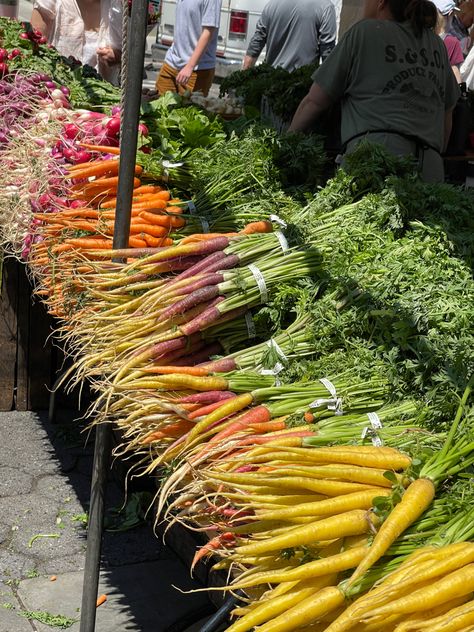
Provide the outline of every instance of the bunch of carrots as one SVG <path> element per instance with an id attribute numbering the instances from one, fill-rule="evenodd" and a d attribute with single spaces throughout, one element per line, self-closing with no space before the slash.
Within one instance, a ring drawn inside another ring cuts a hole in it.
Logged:
<path id="1" fill-rule="evenodd" d="M 233 569 L 234 581 L 225 590 L 245 591 L 247 604 L 233 611 L 238 618 L 228 629 L 234 632 L 245 632 L 255 627 L 266 632 L 289 632 L 293 630 L 362 631 L 403 631 L 427 629 L 471 630 L 473 621 L 474 545 L 466 541 L 474 536 L 472 507 L 469 492 L 462 486 L 462 511 L 456 504 L 454 494 L 435 499 L 437 489 L 449 478 L 466 470 L 473 463 L 471 432 L 467 416 L 461 425 L 471 387 L 466 388 L 456 418 L 440 450 L 415 467 L 410 456 L 392 447 L 347 444 L 310 448 L 311 439 L 273 431 L 272 440 L 259 445 L 255 436 L 247 446 L 230 436 L 206 466 L 191 460 L 194 480 L 185 484 L 167 509 L 172 521 L 191 522 L 191 528 L 218 532 L 196 555 L 193 564 L 210 554 L 218 553 L 223 559 L 215 565 L 215 569 Z"/>
<path id="2" fill-rule="evenodd" d="M 30 266 L 38 282 L 37 291 L 53 314 L 65 320 L 60 333 L 75 361 L 76 380 L 90 378 L 99 395 L 91 410 L 97 421 L 113 421 L 122 429 L 124 440 L 116 454 L 140 454 L 139 472 L 156 472 L 159 467 L 171 472 L 160 490 L 157 516 L 215 536 L 195 554 L 192 567 L 211 554 L 221 557 L 214 567 L 232 572 L 232 582 L 224 590 L 241 590 L 243 604 L 235 609 L 230 632 L 354 631 L 359 632 L 474 631 L 474 561 L 472 493 L 468 485 L 458 494 L 456 482 L 474 463 L 474 438 L 466 408 L 472 385 L 467 387 L 448 433 L 433 433 L 417 428 L 417 405 L 409 401 L 386 406 L 387 382 L 376 375 L 366 381 L 344 372 L 328 380 L 278 383 L 278 376 L 292 357 L 312 354 L 310 315 L 298 314 L 293 324 L 270 339 L 240 348 L 250 336 L 251 310 L 266 302 L 276 285 L 320 273 L 320 254 L 311 248 L 303 252 L 291 249 L 268 221 L 253 222 L 236 232 L 233 213 L 213 225 L 229 233 L 186 234 L 187 204 L 136 166 L 128 248 L 113 250 L 120 149 L 82 143 L 93 158 L 90 162 L 68 166 L 61 186 L 68 201 L 49 212 L 34 212 L 35 239 L 30 248 Z M 263 359 L 268 348 L 278 350 L 276 361 L 269 365 Z M 380 426 L 369 428 L 367 417 L 376 411 Z M 332 233 L 337 220 L 333 218 L 320 229 Z"/>

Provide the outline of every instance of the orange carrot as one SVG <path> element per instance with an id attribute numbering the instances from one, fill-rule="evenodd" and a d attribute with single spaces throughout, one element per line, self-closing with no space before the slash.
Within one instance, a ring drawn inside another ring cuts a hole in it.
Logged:
<path id="1" fill-rule="evenodd" d="M 142 237 L 146 242 L 148 247 L 154 248 L 158 248 L 170 245 L 174 242 L 166 237 L 155 237 L 146 233 L 141 233 Z"/>
<path id="2" fill-rule="evenodd" d="M 57 214 L 62 217 L 70 219 L 72 218 L 76 218 L 97 219 L 99 214 L 97 209 L 86 207 L 80 207 L 82 208 L 68 209 Z"/>
<path id="3" fill-rule="evenodd" d="M 156 209 L 161 210 L 166 209 L 166 201 L 161 199 L 152 199 L 154 200 L 149 200 L 141 202 L 137 202 L 132 204 L 132 208 L 137 209 L 143 210 Z"/>
<path id="4" fill-rule="evenodd" d="M 147 233 L 152 236 L 156 237 L 160 237 L 167 236 L 168 232 L 167 228 L 160 226 L 154 226 L 149 224 L 141 223 L 136 223 L 132 222 L 130 228 L 130 233 L 135 235 L 139 233 Z"/>
<path id="5" fill-rule="evenodd" d="M 134 195 L 142 194 L 157 193 L 164 190 L 164 188 L 160 185 L 143 185 L 134 191 Z"/>
<path id="6" fill-rule="evenodd" d="M 88 237 L 72 238 L 67 240 L 63 245 L 69 245 L 76 248 L 93 249 L 106 249 L 112 247 L 112 240 L 107 239 L 103 238 L 95 238 L 92 236 Z"/>
<path id="7" fill-rule="evenodd" d="M 260 423 L 271 421 L 271 413 L 265 406 L 261 405 L 253 408 L 239 417 L 236 421 L 230 423 L 222 430 L 209 440 L 207 444 L 213 444 L 219 442 L 237 432 L 246 428 L 247 426 L 257 422 Z"/>
<path id="8" fill-rule="evenodd" d="M 135 248 L 140 248 L 147 247 L 146 241 L 145 240 L 135 236 L 130 235 L 129 238 L 129 246 Z"/>
<path id="9" fill-rule="evenodd" d="M 196 564 L 203 558 L 211 554 L 226 543 L 232 544 L 235 540 L 234 535 L 230 532 L 226 532 L 213 538 L 206 544 L 199 549 L 194 556 L 191 566 L 191 572 L 192 572 Z"/>
<path id="10" fill-rule="evenodd" d="M 92 144 L 84 143 L 79 143 L 79 147 L 80 146 L 90 151 L 94 151 L 107 154 L 120 155 L 120 147 L 112 147 Z"/>
<path id="11" fill-rule="evenodd" d="M 104 594 L 103 594 L 99 596 L 96 603 L 96 607 L 98 607 L 107 601 L 107 596 Z"/>
<path id="12" fill-rule="evenodd" d="M 249 223 L 246 227 L 239 232 L 243 234 L 266 233 L 273 232 L 273 226 L 271 222 L 266 220 L 255 222 Z"/>
<path id="13" fill-rule="evenodd" d="M 186 222 L 183 218 L 164 215 L 159 215 L 147 212 L 148 211 L 142 211 L 138 214 L 145 221 L 152 224 L 162 226 L 170 226 L 178 228 L 184 226 Z"/>
<path id="14" fill-rule="evenodd" d="M 174 423 L 166 425 L 161 429 L 153 432 L 142 440 L 140 444 L 145 445 L 164 438 L 169 438 L 171 437 L 176 438 L 183 435 L 187 432 L 192 428 L 194 424 L 184 419 L 180 419 L 180 420 Z"/>
<path id="15" fill-rule="evenodd" d="M 79 165 L 73 165 L 68 168 L 68 173 L 71 177 L 80 179 L 103 175 L 109 173 L 118 173 L 119 165 L 119 161 L 114 158 L 106 160 L 98 160 L 87 163 L 82 163 Z"/>

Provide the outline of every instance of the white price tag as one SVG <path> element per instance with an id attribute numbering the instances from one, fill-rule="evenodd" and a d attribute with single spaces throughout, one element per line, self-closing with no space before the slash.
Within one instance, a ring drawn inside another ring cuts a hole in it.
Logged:
<path id="1" fill-rule="evenodd" d="M 254 277 L 258 286 L 260 293 L 262 303 L 266 303 L 268 300 L 268 292 L 265 280 L 263 275 L 257 266 L 253 264 L 248 264 L 248 268 Z"/>

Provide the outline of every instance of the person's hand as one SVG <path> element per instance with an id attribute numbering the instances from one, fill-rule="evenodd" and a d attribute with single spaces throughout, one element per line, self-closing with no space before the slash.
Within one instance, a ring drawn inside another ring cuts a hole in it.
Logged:
<path id="1" fill-rule="evenodd" d="M 102 47 L 97 49 L 97 54 L 99 59 L 99 63 L 103 63 L 107 65 L 112 65 L 118 63 L 120 60 L 120 51 L 117 50 L 110 47 Z"/>
<path id="2" fill-rule="evenodd" d="M 176 83 L 179 85 L 186 86 L 188 83 L 192 75 L 193 71 L 193 67 L 189 66 L 190 65 L 185 65 L 178 73 L 176 77 Z"/>

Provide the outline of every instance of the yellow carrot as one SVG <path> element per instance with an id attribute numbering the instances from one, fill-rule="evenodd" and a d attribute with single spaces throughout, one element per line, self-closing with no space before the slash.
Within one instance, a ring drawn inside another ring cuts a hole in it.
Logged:
<path id="1" fill-rule="evenodd" d="M 290 464 L 286 467 L 279 466 L 275 468 L 275 473 L 279 475 L 293 475 L 295 474 L 317 478 L 322 478 L 343 480 L 379 486 L 388 488 L 392 487 L 392 482 L 384 475 L 387 470 L 356 466 L 332 465 L 309 466 L 301 464 Z M 399 474 L 394 474 L 401 484 L 404 478 Z"/>
<path id="2" fill-rule="evenodd" d="M 466 614 L 474 615 L 474 602 L 471 595 L 454 599 L 431 610 L 421 612 L 413 616 L 398 624 L 395 629 L 396 632 L 412 632 L 416 631 L 429 630 L 429 632 L 449 629 L 450 622 L 456 620 L 458 616 Z M 461 622 L 461 627 L 464 623 L 465 620 Z"/>
<path id="3" fill-rule="evenodd" d="M 245 458 L 253 463 L 266 462 L 270 460 L 292 460 L 297 456 L 301 457 L 306 463 L 331 464 L 345 464 L 387 470 L 405 470 L 411 463 L 411 458 L 399 452 L 389 452 L 381 451 L 380 453 L 335 449 L 331 451 L 320 448 L 312 448 L 284 447 L 280 449 L 271 441 L 263 447 L 254 448 Z"/>
<path id="4" fill-rule="evenodd" d="M 318 578 L 318 579 L 296 587 L 283 594 L 277 596 L 273 599 L 266 600 L 253 609 L 240 619 L 227 628 L 226 632 L 246 632 L 254 627 L 271 619 L 286 611 L 308 597 L 313 595 L 316 591 L 326 585 L 326 578 Z"/>
<path id="5" fill-rule="evenodd" d="M 240 486 L 253 483 L 275 488 L 279 490 L 281 488 L 310 490 L 322 495 L 334 497 L 359 491 L 369 490 L 378 493 L 373 496 L 386 492 L 386 489 L 355 483 L 331 480 L 322 480 L 300 477 L 286 477 L 278 478 L 266 477 L 258 473 L 242 474 L 237 473 L 213 472 L 208 472 L 205 474 L 211 479 Z"/>
<path id="6" fill-rule="evenodd" d="M 474 563 L 474 544 L 467 542 L 463 542 L 440 548 L 438 551 L 443 553 L 443 558 L 433 558 L 433 560 L 419 561 L 416 573 L 404 578 L 400 581 L 387 587 L 385 591 L 381 592 L 378 596 L 372 598 L 372 606 L 376 606 L 379 602 L 385 602 L 391 599 L 396 599 L 399 593 L 404 594 L 409 586 L 416 587 L 416 584 L 422 584 L 429 581 L 452 572 L 470 563 Z"/>
<path id="7" fill-rule="evenodd" d="M 383 524 L 375 537 L 366 557 L 359 565 L 349 580 L 349 586 L 362 576 L 377 561 L 381 558 L 391 545 L 412 523 L 416 521 L 429 506 L 434 498 L 435 492 L 435 487 L 431 480 L 424 478 L 415 481 L 406 489 L 400 502 L 391 512 Z"/>
<path id="8" fill-rule="evenodd" d="M 335 586 L 328 586 L 289 609 L 284 613 L 258 628 L 259 632 L 289 632 L 318 620 L 321 617 L 331 612 L 344 604 L 345 598 L 340 589 Z"/>
<path id="9" fill-rule="evenodd" d="M 251 555 L 255 555 L 297 546 L 314 543 L 321 540 L 327 540 L 365 533 L 369 530 L 370 526 L 367 514 L 364 510 L 354 510 L 344 514 L 340 514 L 318 521 L 291 529 L 288 533 L 275 537 L 270 540 L 265 540 L 244 545 L 236 548 L 236 554 Z"/>
<path id="10" fill-rule="evenodd" d="M 412 592 L 405 596 L 390 602 L 380 607 L 374 609 L 368 608 L 364 613 L 360 610 L 354 614 L 362 621 L 378 619 L 394 614 L 399 613 L 408 615 L 435 607 L 456 598 L 473 592 L 474 588 L 474 563 L 471 563 L 453 572 L 430 584 Z"/>
<path id="11" fill-rule="evenodd" d="M 318 516 L 333 515 L 356 509 L 369 509 L 372 505 L 375 498 L 381 496 L 389 496 L 391 491 L 386 489 L 374 488 L 357 492 L 346 494 L 325 500 L 313 502 L 304 503 L 283 509 L 265 512 L 258 515 L 259 520 L 284 520 L 288 518 L 293 518 L 297 516 Z"/>
<path id="12" fill-rule="evenodd" d="M 367 546 L 361 546 L 315 560 L 301 565 L 296 568 L 283 572 L 278 569 L 266 572 L 260 572 L 253 575 L 248 579 L 242 581 L 238 581 L 225 589 L 231 590 L 256 586 L 263 583 L 277 583 L 291 581 L 301 581 L 323 576 L 333 573 L 337 573 L 354 568 L 367 552 Z"/>

